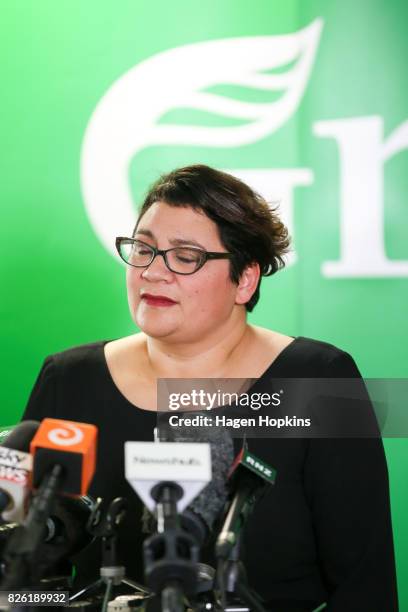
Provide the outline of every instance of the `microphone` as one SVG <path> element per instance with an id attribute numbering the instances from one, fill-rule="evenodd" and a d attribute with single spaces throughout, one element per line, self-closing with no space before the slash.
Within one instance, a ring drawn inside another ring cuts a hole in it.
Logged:
<path id="1" fill-rule="evenodd" d="M 81 495 L 85 494 L 95 471 L 97 428 L 93 425 L 47 418 L 42 422 L 30 445 L 30 449 L 33 456 L 33 472 L 32 476 L 33 486 L 37 489 L 26 517 L 23 522 L 10 539 L 5 554 L 7 570 L 2 586 L 5 590 L 27 585 L 36 573 L 35 565 L 38 551 L 46 531 L 46 524 L 51 512 L 53 502 L 57 493 L 69 495 Z"/>
<path id="2" fill-rule="evenodd" d="M 168 442 L 162 442 L 158 444 L 154 442 L 125 442 L 125 476 L 132 487 L 153 514 L 160 495 L 160 490 L 164 485 L 173 488 L 177 512 L 181 512 L 203 488 L 211 479 L 210 445 L 190 442 L 179 445 Z"/>
<path id="3" fill-rule="evenodd" d="M 223 609 L 227 606 L 227 592 L 238 598 L 238 603 L 243 602 L 255 612 L 265 612 L 260 600 L 248 587 L 246 583 L 246 575 L 242 563 L 239 559 L 239 538 L 246 521 L 256 502 L 266 490 L 267 484 L 274 484 L 276 476 L 276 471 L 266 463 L 249 452 L 245 443 L 229 472 L 229 488 L 232 498 L 222 527 L 217 539 L 215 547 L 215 553 L 217 560 L 217 580 Z"/>
<path id="4" fill-rule="evenodd" d="M 211 479 L 210 447 L 208 443 L 187 442 L 182 444 L 175 444 L 171 442 L 125 442 L 125 477 L 145 504 L 157 517 L 157 532 L 144 541 L 144 553 L 145 576 L 148 587 L 161 597 L 161 605 L 164 612 L 181 612 L 183 608 L 183 593 L 191 594 L 195 593 L 198 577 L 198 547 L 193 537 L 180 529 L 178 515 L 204 487 Z"/>
<path id="5" fill-rule="evenodd" d="M 46 524 L 47 531 L 44 542 L 47 547 L 53 546 L 56 550 L 59 557 L 71 557 L 77 554 L 91 542 L 94 538 L 88 529 L 88 522 L 94 511 L 96 504 L 95 500 L 91 496 L 85 495 L 78 497 L 61 496 L 56 499 L 54 508 Z"/>
<path id="6" fill-rule="evenodd" d="M 0 444 L 4 444 L 3 443 L 7 437 L 16 426 L 14 425 L 10 426 L 4 426 L 0 427 Z"/>
<path id="7" fill-rule="evenodd" d="M 33 457 L 33 489 L 38 488 L 43 481 L 52 470 L 59 466 L 58 484 L 57 489 L 59 493 L 81 496 L 86 494 L 95 471 L 96 465 L 97 429 L 94 425 L 50 418 L 46 418 L 42 422 L 30 445 L 30 450 Z"/>
<path id="8" fill-rule="evenodd" d="M 224 508 L 228 498 L 227 481 L 234 458 L 234 450 L 232 438 L 228 430 L 221 427 L 201 428 L 191 428 L 184 426 L 173 427 L 167 424 L 161 424 L 158 433 L 158 440 L 184 443 L 189 442 L 210 443 L 212 474 L 210 482 L 205 487 L 191 502 L 180 516 L 181 526 L 194 535 L 199 545 L 203 545 L 211 534 L 215 522 Z"/>
<path id="9" fill-rule="evenodd" d="M 46 522 L 45 530 L 41 546 L 41 554 L 38 555 L 42 563 L 45 556 L 49 564 L 63 558 L 69 558 L 75 555 L 88 545 L 95 537 L 87 530 L 87 524 L 95 506 L 95 501 L 89 496 L 74 497 L 62 496 L 55 500 L 54 508 Z M 13 522 L 0 525 L 0 557 L 3 553 L 9 540 L 18 528 L 20 524 Z"/>
<path id="10" fill-rule="evenodd" d="M 32 458 L 29 452 L 29 446 L 40 424 L 36 421 L 26 420 L 10 430 L 6 436 L 2 436 L 2 443 L 0 447 L 0 513 L 4 522 L 22 522 L 27 510 L 27 504 L 30 492 L 30 481 L 32 469 Z"/>
<path id="11" fill-rule="evenodd" d="M 182 593 L 193 595 L 198 591 L 199 566 L 198 561 L 198 546 L 204 543 L 227 499 L 226 482 L 228 470 L 233 458 L 233 449 L 232 438 L 227 430 L 216 428 L 204 430 L 181 427 L 174 428 L 162 423 L 160 426 L 158 443 L 150 444 L 151 452 L 159 465 L 164 463 L 165 456 L 170 467 L 167 473 L 160 470 L 155 481 L 150 480 L 145 490 L 140 480 L 143 476 L 139 468 L 132 482 L 131 464 L 132 458 L 128 454 L 126 477 L 130 479 L 132 485 L 150 510 L 154 510 L 154 504 L 151 500 L 151 495 L 157 503 L 157 533 L 146 540 L 144 546 L 145 574 L 148 585 L 155 592 L 161 594 L 163 610 L 182 609 Z M 207 477 L 206 482 L 201 481 L 198 488 L 199 473 L 188 480 L 186 476 L 186 464 L 192 469 L 193 464 L 201 459 L 200 452 L 204 447 L 211 457 L 211 473 Z M 127 453 L 132 447 L 132 443 L 127 443 Z M 152 477 L 152 471 L 147 476 Z"/>
<path id="12" fill-rule="evenodd" d="M 32 420 L 25 420 L 14 426 L 7 428 L 6 432 L 2 432 L 1 442 L 1 446 L 5 446 L 28 453 L 31 442 L 40 425 L 40 422 Z"/>
<path id="13" fill-rule="evenodd" d="M 222 528 L 218 536 L 216 544 L 216 556 L 226 561 L 237 543 L 239 535 L 255 503 L 265 491 L 267 484 L 274 484 L 276 477 L 276 470 L 254 455 L 244 445 L 231 468 L 229 476 L 229 488 L 233 496 Z"/>

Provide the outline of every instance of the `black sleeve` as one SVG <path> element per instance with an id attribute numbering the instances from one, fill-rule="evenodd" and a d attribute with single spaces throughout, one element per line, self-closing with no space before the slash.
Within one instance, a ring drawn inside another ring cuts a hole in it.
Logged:
<path id="1" fill-rule="evenodd" d="M 26 407 L 21 420 L 26 420 L 31 419 L 39 421 L 47 417 L 55 418 L 56 414 L 56 392 L 55 369 L 53 357 L 49 356 L 45 360 L 32 390 Z"/>
<path id="2" fill-rule="evenodd" d="M 311 508 L 321 571 L 329 594 L 327 612 L 334 612 L 396 612 L 398 607 L 387 466 L 381 438 L 344 439 L 311 439 L 305 465 L 305 490 Z M 343 351 L 331 360 L 327 376 L 342 378 L 362 378 L 352 357 Z"/>

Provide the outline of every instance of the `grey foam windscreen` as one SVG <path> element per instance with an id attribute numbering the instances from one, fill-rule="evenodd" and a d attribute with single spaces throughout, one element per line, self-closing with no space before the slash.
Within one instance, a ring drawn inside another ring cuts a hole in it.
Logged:
<path id="1" fill-rule="evenodd" d="M 179 442 L 197 442 L 210 443 L 212 471 L 212 479 L 197 497 L 189 504 L 189 509 L 201 517 L 209 530 L 223 509 L 227 499 L 227 476 L 234 459 L 234 449 L 232 437 L 226 428 L 218 427 L 171 427 L 164 419 L 159 428 L 159 437 L 160 441 Z"/>

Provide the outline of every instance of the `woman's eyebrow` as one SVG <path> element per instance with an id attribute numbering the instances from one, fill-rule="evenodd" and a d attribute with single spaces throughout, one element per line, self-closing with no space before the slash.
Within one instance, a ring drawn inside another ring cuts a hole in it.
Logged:
<path id="1" fill-rule="evenodd" d="M 207 250 L 204 246 L 194 239 L 186 237 L 187 238 L 177 238 L 169 239 L 170 244 L 172 244 L 176 246 L 185 245 L 187 244 L 196 246 L 204 250 Z"/>
<path id="2" fill-rule="evenodd" d="M 206 248 L 196 240 L 192 238 L 187 237 L 183 238 L 175 238 L 169 239 L 169 243 L 175 246 L 189 245 L 193 245 L 198 247 L 202 249 L 202 250 L 206 250 Z M 155 236 L 151 230 L 141 228 L 136 230 L 135 234 L 141 234 L 150 238 L 156 240 Z"/>
<path id="3" fill-rule="evenodd" d="M 136 232 L 135 230 L 134 235 L 139 234 L 141 234 L 153 239 L 155 239 L 154 235 L 150 230 L 146 229 L 136 229 Z"/>

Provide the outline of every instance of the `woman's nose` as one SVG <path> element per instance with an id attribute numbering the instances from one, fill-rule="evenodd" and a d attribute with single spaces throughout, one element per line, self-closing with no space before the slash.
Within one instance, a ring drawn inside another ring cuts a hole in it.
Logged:
<path id="1" fill-rule="evenodd" d="M 173 277 L 174 273 L 168 269 L 165 263 L 163 256 L 158 254 L 154 259 L 150 265 L 144 269 L 142 273 L 142 277 L 148 280 L 154 281 L 163 280 L 169 280 Z"/>

